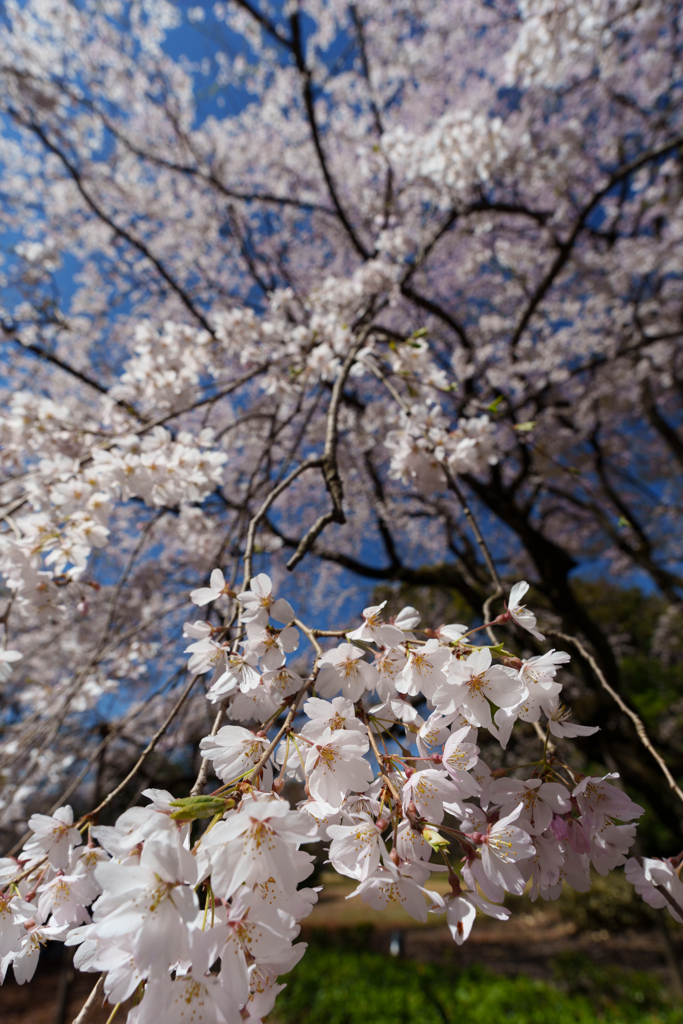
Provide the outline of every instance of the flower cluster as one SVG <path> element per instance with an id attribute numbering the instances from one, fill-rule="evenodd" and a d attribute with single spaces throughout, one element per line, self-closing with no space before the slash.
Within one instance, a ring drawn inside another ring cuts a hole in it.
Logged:
<path id="1" fill-rule="evenodd" d="M 446 482 L 444 467 L 454 474 L 470 472 L 477 473 L 486 467 L 498 463 L 500 450 L 495 428 L 487 415 L 460 420 L 456 429 L 449 429 L 449 423 L 438 403 L 432 400 L 429 405 L 416 405 L 402 414 L 399 428 L 389 433 L 384 442 L 385 447 L 391 452 L 390 476 L 407 484 L 412 484 L 427 495 L 438 489 L 444 489 Z"/>
<path id="2" fill-rule="evenodd" d="M 229 719 L 256 722 L 252 728 L 229 723 L 201 741 L 201 751 L 220 783 L 217 789 L 177 800 L 167 791 L 145 790 L 149 803 L 124 812 L 112 826 L 93 824 L 92 815 L 75 824 L 70 806 L 30 818 L 31 837 L 17 858 L 0 863 L 7 890 L 0 898 L 0 969 L 3 979 L 11 963 L 19 983 L 32 977 L 41 945 L 53 938 L 78 946 L 74 963 L 81 970 L 105 974 L 104 991 L 111 1004 L 136 996 L 128 1024 L 181 1020 L 188 1007 L 214 1022 L 258 1021 L 273 1008 L 281 974 L 293 968 L 306 946 L 292 943 L 317 899 L 317 890 L 300 886 L 312 871 L 314 856 L 301 847 L 322 842 L 334 870 L 357 881 L 354 895 L 379 911 L 394 901 L 418 921 L 444 914 L 455 943 L 466 941 L 478 912 L 505 921 L 511 912 L 502 904 L 506 893 L 556 900 L 564 883 L 582 892 L 591 888 L 590 867 L 604 875 L 621 864 L 643 899 L 678 916 L 683 893 L 676 869 L 667 861 L 626 859 L 642 809 L 619 787 L 616 774 L 586 778 L 561 760 L 548 741 L 596 731 L 572 724 L 559 700 L 562 685 L 556 676 L 569 655 L 555 651 L 521 660 L 476 640 L 481 628 L 449 623 L 426 635 L 419 628 L 419 614 L 409 606 L 387 622 L 383 604 L 365 608 L 360 626 L 336 634 L 339 642 L 325 652 L 285 599 L 276 597 L 269 576 L 260 573 L 237 595 L 217 568 L 206 585 L 191 592 L 197 608 L 233 602 L 239 625 L 216 626 L 202 619 L 185 625 L 191 674 L 211 674 L 207 698 L 224 704 Z M 529 765 L 491 770 L 481 756 L 482 731 L 505 747 L 516 719 L 544 724 L 546 739 L 538 758 Z M 512 623 L 542 641 L 534 613 L 521 603 L 529 585 L 519 582 L 497 624 Z M 301 632 L 313 643 L 316 658 L 306 679 L 287 666 L 287 655 L 297 649 Z M 302 784 L 294 807 L 281 795 L 288 780 Z"/>
<path id="3" fill-rule="evenodd" d="M 0 569 L 13 596 L 14 609 L 42 622 L 61 614 L 64 597 L 58 585 L 82 577 L 93 549 L 106 547 L 110 536 L 109 522 L 117 502 L 140 498 L 151 507 L 182 505 L 202 500 L 222 479 L 227 454 L 213 448 L 213 432 L 205 430 L 196 437 L 185 431 L 174 437 L 161 425 L 137 434 L 124 434 L 98 447 L 88 431 L 96 429 L 91 423 L 74 427 L 68 409 L 24 392 L 13 395 L 7 412 L 0 415 L 0 438 L 4 438 L 7 455 L 22 453 L 24 458 L 35 451 L 42 457 L 31 469 L 19 507 L 11 519 L 12 529 L 0 535 Z"/>

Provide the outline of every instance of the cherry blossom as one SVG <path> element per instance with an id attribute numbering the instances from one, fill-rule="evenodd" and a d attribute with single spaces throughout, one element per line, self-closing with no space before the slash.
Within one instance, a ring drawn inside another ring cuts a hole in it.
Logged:
<path id="1" fill-rule="evenodd" d="M 447 679 L 434 694 L 434 703 L 445 714 L 459 709 L 468 722 L 475 727 L 493 728 L 489 701 L 500 707 L 511 707 L 517 704 L 524 693 L 523 685 L 518 679 L 509 677 L 501 667 L 493 665 L 491 651 L 486 647 L 474 651 L 463 661 L 451 661 Z"/>
<path id="2" fill-rule="evenodd" d="M 263 667 L 266 671 L 274 671 L 280 668 L 284 662 L 286 654 L 293 652 L 299 647 L 299 632 L 293 627 L 286 627 L 282 630 L 276 631 L 259 624 L 255 619 L 248 623 L 247 631 L 248 643 L 246 653 L 254 655 L 260 660 Z"/>
<path id="3" fill-rule="evenodd" d="M 558 783 L 546 782 L 540 779 L 531 779 L 525 782 L 513 779 L 500 779 L 493 782 L 490 791 L 492 800 L 501 805 L 501 814 L 505 816 L 513 812 L 521 801 L 523 806 L 520 821 L 520 827 L 524 827 L 531 835 L 538 835 L 545 832 L 552 822 L 553 814 L 561 815 L 572 811 L 569 790 Z"/>
<path id="4" fill-rule="evenodd" d="M 485 834 L 473 833 L 473 840 L 481 846 L 482 867 L 489 879 L 495 884 L 512 893 L 521 894 L 524 889 L 524 879 L 517 866 L 517 862 L 534 856 L 535 851 L 529 835 L 514 823 L 519 819 L 523 807 L 520 803 L 512 812 L 488 827 Z"/>
<path id="5" fill-rule="evenodd" d="M 308 719 L 303 727 L 302 734 L 311 739 L 318 739 L 328 730 L 344 729 L 367 735 L 367 727 L 356 717 L 356 709 L 352 701 L 342 696 L 338 696 L 329 701 L 310 696 L 302 707 Z"/>
<path id="6" fill-rule="evenodd" d="M 642 862 L 635 858 L 630 858 L 626 861 L 625 870 L 626 877 L 644 901 L 654 908 L 666 908 L 673 918 L 683 924 L 683 886 L 677 872 L 668 861 L 651 858 L 643 858 Z M 663 889 L 670 895 L 671 901 L 667 900 Z"/>
<path id="7" fill-rule="evenodd" d="M 34 834 L 23 849 L 28 859 L 45 855 L 53 868 L 66 868 L 72 847 L 83 842 L 80 833 L 73 826 L 74 817 L 72 809 L 69 805 L 56 809 L 52 816 L 36 814 L 29 819 L 29 827 Z"/>
<path id="8" fill-rule="evenodd" d="M 427 879 L 429 873 L 428 868 L 416 862 L 410 862 L 397 866 L 390 861 L 387 865 L 381 866 L 364 880 L 350 896 L 360 895 L 362 900 L 375 909 L 382 910 L 391 902 L 404 910 L 412 917 L 422 922 L 426 921 L 430 910 L 437 912 L 443 909 L 443 901 L 439 894 L 426 888 L 423 884 Z"/>
<path id="9" fill-rule="evenodd" d="M 22 658 L 22 654 L 15 650 L 0 650 L 0 683 L 5 682 L 10 678 L 13 670 L 12 665 Z"/>
<path id="10" fill-rule="evenodd" d="M 238 726 L 224 726 L 213 737 L 206 737 L 199 743 L 202 756 L 212 761 L 217 776 L 224 782 L 230 782 L 247 774 L 259 761 L 268 743 L 267 738 L 257 737 L 249 730 Z"/>
<path id="11" fill-rule="evenodd" d="M 386 605 L 386 600 L 379 605 L 368 607 L 363 610 L 363 625 L 346 634 L 349 640 L 363 640 L 367 642 L 374 642 L 389 648 L 398 646 L 404 639 L 403 631 L 399 627 L 384 623 L 380 613 Z"/>
<path id="12" fill-rule="evenodd" d="M 520 602 L 529 589 L 529 585 L 525 580 L 514 585 L 510 592 L 508 603 L 510 614 L 513 620 L 524 629 L 531 633 L 538 640 L 543 641 L 544 637 L 536 628 L 536 616 L 524 606 Z"/>
<path id="13" fill-rule="evenodd" d="M 379 867 L 380 859 L 384 861 L 388 855 L 379 829 L 370 815 L 363 812 L 355 816 L 353 825 L 329 825 L 326 832 L 332 841 L 330 847 L 330 861 L 335 869 L 340 873 L 363 881 Z"/>
<path id="14" fill-rule="evenodd" d="M 409 647 L 407 662 L 396 681 L 396 687 L 399 692 L 414 696 L 422 692 L 431 699 L 443 680 L 443 674 L 451 659 L 448 650 L 440 646 L 438 640 L 430 639 L 423 646 L 416 648 Z"/>
<path id="15" fill-rule="evenodd" d="M 212 571 L 210 579 L 210 586 L 193 590 L 190 595 L 191 601 L 200 607 L 202 607 L 216 600 L 224 594 L 228 593 L 229 589 L 227 585 L 223 574 L 221 570 L 217 568 Z"/>
<path id="16" fill-rule="evenodd" d="M 603 777 L 586 777 L 574 788 L 572 795 L 577 801 L 579 807 L 588 825 L 592 826 L 602 824 L 604 814 L 615 817 L 623 821 L 628 821 L 643 814 L 643 808 L 633 802 L 623 791 L 608 783 L 608 779 L 620 778 L 618 773 L 609 773 Z"/>
<path id="17" fill-rule="evenodd" d="M 239 812 L 220 822 L 202 838 L 202 846 L 208 852 L 216 893 L 227 899 L 243 885 L 251 886 L 272 876 L 277 884 L 285 891 L 293 890 L 299 880 L 296 861 L 291 855 L 290 844 L 299 845 L 314 836 L 315 828 L 309 816 L 301 812 L 292 812 L 287 803 L 276 798 L 251 798 L 242 802 Z"/>
<path id="18" fill-rule="evenodd" d="M 320 659 L 321 668 L 318 678 L 318 691 L 325 697 L 333 696 L 341 689 L 343 697 L 351 701 L 357 700 L 365 691 L 373 688 L 377 677 L 376 669 L 363 660 L 364 652 L 351 644 L 342 644 L 337 648 L 328 652 Z"/>
<path id="19" fill-rule="evenodd" d="M 404 813 L 407 813 L 410 803 L 414 803 L 419 815 L 431 821 L 438 823 L 444 818 L 444 803 L 457 798 L 459 794 L 458 790 L 445 772 L 432 769 L 426 769 L 415 772 L 403 785 L 403 803 Z"/>
<path id="20" fill-rule="evenodd" d="M 327 729 L 311 746 L 306 754 L 305 769 L 309 779 L 309 786 L 312 797 L 334 807 L 340 807 L 344 797 L 349 790 L 362 791 L 366 789 L 374 777 L 371 767 L 363 757 L 369 746 L 367 738 L 354 731 Z"/>
<path id="21" fill-rule="evenodd" d="M 243 620 L 248 623 L 257 623 L 265 626 L 271 617 L 282 623 L 290 623 L 295 617 L 294 611 L 286 600 L 282 598 L 274 599 L 271 579 L 264 573 L 260 573 L 250 581 L 249 590 L 236 596 L 243 608 Z"/>

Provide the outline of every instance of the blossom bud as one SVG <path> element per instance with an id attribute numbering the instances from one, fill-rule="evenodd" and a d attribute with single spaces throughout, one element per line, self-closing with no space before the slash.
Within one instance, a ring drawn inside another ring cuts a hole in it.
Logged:
<path id="1" fill-rule="evenodd" d="M 590 836 L 584 828 L 581 822 L 575 819 L 571 819 L 567 824 L 568 834 L 568 841 L 571 849 L 577 854 L 590 853 Z"/>
<path id="2" fill-rule="evenodd" d="M 564 817 L 554 814 L 550 826 L 552 833 L 558 841 L 563 841 L 567 839 L 569 834 L 567 823 Z"/>
<path id="3" fill-rule="evenodd" d="M 283 778 L 278 778 L 273 781 L 272 788 L 273 791 L 279 794 L 281 793 L 283 789 L 285 784 Z"/>
<path id="4" fill-rule="evenodd" d="M 384 831 L 387 827 L 389 823 L 387 819 L 383 818 L 378 818 L 375 824 L 377 828 L 380 832 Z"/>

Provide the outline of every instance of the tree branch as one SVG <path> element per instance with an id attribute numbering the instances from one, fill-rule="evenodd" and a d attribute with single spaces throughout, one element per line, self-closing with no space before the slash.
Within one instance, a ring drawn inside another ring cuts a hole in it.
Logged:
<path id="1" fill-rule="evenodd" d="M 46 148 L 58 158 L 72 179 L 85 202 L 95 215 L 113 231 L 115 235 L 122 238 L 135 248 L 152 264 L 163 279 L 180 299 L 192 315 L 213 338 L 214 332 L 209 323 L 182 286 L 172 276 L 142 241 L 138 240 L 125 229 L 116 224 L 91 196 L 85 188 L 81 175 L 65 154 L 49 139 L 42 127 L 32 120 L 26 121 L 17 111 L 10 107 L 7 111 L 18 123 L 38 136 Z"/>
<path id="2" fill-rule="evenodd" d="M 305 109 L 320 167 L 331 199 L 339 219 L 355 249 L 364 260 L 370 259 L 371 254 L 358 237 L 340 201 L 322 146 L 315 110 L 311 72 L 305 61 L 301 38 L 299 15 L 297 11 L 290 16 L 292 35 L 291 47 L 297 67 L 302 79 L 302 91 Z M 245 7 L 243 0 L 238 0 Z"/>
<path id="3" fill-rule="evenodd" d="M 514 353 L 521 337 L 534 314 L 568 261 L 576 241 L 591 214 L 603 199 L 616 184 L 648 163 L 683 145 L 683 135 L 666 144 L 649 151 L 613 173 L 604 187 L 598 190 L 580 214 L 570 235 L 559 247 L 558 252 L 550 268 L 539 284 L 512 335 L 510 345 Z"/>

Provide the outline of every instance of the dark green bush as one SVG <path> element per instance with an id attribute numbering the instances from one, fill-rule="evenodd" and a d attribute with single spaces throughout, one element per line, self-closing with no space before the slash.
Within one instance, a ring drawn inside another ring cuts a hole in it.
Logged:
<path id="1" fill-rule="evenodd" d="M 515 1024 L 601 1024 L 683 1024 L 683 1009 L 672 1004 L 658 979 L 644 973 L 610 968 L 602 970 L 584 959 L 560 958 L 556 971 L 561 988 L 520 975 L 513 977 L 497 976 L 478 968 L 459 971 L 454 966 L 429 964 L 387 957 L 367 951 L 349 951 L 339 941 L 334 948 L 311 947 L 299 965 L 286 978 L 288 986 L 280 996 L 272 1018 L 282 1024 L 489 1024 L 493 1021 Z"/>

